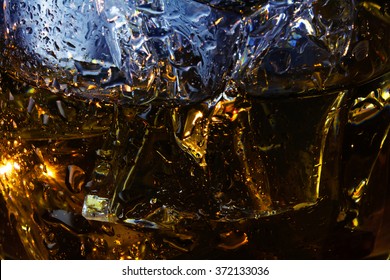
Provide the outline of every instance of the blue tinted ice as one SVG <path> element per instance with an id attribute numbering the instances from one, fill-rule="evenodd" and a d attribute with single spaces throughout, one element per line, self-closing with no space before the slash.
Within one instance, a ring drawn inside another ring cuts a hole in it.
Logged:
<path id="1" fill-rule="evenodd" d="M 94 1 L 17 1 L 7 2 L 3 9 L 5 23 L 1 25 L 2 39 L 7 46 L 9 52 L 16 46 L 18 50 L 17 56 L 24 56 L 23 63 L 30 62 L 35 65 L 22 65 L 26 79 L 35 74 L 44 77 L 55 78 L 60 85 L 60 89 L 88 94 L 88 88 L 94 87 L 92 94 L 119 87 L 124 96 L 138 103 L 149 101 L 159 96 L 163 98 L 196 101 L 204 99 L 222 90 L 222 81 L 232 66 L 235 48 L 235 42 L 238 36 L 240 18 L 235 14 L 212 10 L 209 6 L 189 0 L 179 1 L 127 1 L 98 0 Z M 2 61 L 3 67 L 14 67 L 5 61 Z"/>
<path id="2" fill-rule="evenodd" d="M 1 67 L 22 79 L 36 82 L 39 86 L 48 87 L 52 90 L 88 98 L 105 98 L 138 104 L 158 100 L 171 100 L 186 104 L 210 98 L 223 92 L 228 81 L 233 81 L 241 93 L 253 95 L 273 95 L 281 93 L 305 93 L 337 86 L 356 76 L 356 65 L 374 52 L 369 41 L 357 34 L 365 31 L 353 27 L 358 24 L 357 9 L 380 13 L 370 2 L 357 5 L 351 0 L 294 1 L 290 0 L 249 1 L 173 0 L 101 0 L 25 1 L 4 1 L 0 17 L 0 43 L 2 51 Z"/>
<path id="3" fill-rule="evenodd" d="M 244 81 L 246 90 L 255 95 L 264 92 L 275 92 L 282 91 L 299 92 L 314 89 L 320 90 L 324 88 L 327 79 L 337 72 L 336 67 L 342 57 L 346 55 L 352 36 L 352 29 L 355 18 L 353 1 L 271 1 L 266 5 L 262 6 L 255 12 L 248 16 L 244 22 L 243 35 L 237 60 L 235 72 L 232 77 Z"/>

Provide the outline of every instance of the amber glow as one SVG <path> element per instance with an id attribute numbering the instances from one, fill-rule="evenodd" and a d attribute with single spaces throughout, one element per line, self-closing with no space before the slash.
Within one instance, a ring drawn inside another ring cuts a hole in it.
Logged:
<path id="1" fill-rule="evenodd" d="M 11 160 L 3 160 L 1 165 L 0 166 L 0 175 L 8 175 L 14 171 L 16 170 L 20 170 L 20 165 L 18 163 Z"/>
<path id="2" fill-rule="evenodd" d="M 5 165 L 1 165 L 0 168 L 0 175 L 4 175 L 8 173 L 12 172 L 13 166 L 11 162 L 7 162 Z"/>
<path id="3" fill-rule="evenodd" d="M 57 173 L 55 168 L 49 164 L 47 163 L 39 165 L 41 170 L 42 170 L 42 174 L 47 177 L 54 178 L 56 177 L 56 173 Z"/>

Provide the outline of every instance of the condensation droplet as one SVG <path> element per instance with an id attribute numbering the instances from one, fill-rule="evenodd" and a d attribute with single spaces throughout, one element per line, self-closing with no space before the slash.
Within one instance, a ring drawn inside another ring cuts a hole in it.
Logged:
<path id="1" fill-rule="evenodd" d="M 157 203 L 157 198 L 151 198 L 150 200 L 150 204 L 152 204 L 152 205 Z"/>
<path id="2" fill-rule="evenodd" d="M 26 34 L 32 34 L 33 33 L 33 29 L 30 27 L 26 27 L 25 31 L 26 29 Z"/>

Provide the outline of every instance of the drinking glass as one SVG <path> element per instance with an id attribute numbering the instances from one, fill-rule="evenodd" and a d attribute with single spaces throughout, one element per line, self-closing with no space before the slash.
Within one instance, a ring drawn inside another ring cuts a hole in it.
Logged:
<path id="1" fill-rule="evenodd" d="M 0 224 L 0 256 L 4 259 L 343 259 L 388 258 L 390 251 L 390 73 L 390 4 L 386 1 L 296 0 L 197 1 L 191 0 L 35 0 L 4 0 L 0 12 Z"/>

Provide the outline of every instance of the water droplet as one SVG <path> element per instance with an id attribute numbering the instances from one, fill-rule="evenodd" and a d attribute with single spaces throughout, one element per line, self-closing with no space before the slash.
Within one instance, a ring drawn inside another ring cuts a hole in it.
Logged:
<path id="1" fill-rule="evenodd" d="M 152 205 L 157 203 L 157 198 L 151 198 L 150 200 L 150 204 L 152 204 Z"/>
<path id="2" fill-rule="evenodd" d="M 30 27 L 26 27 L 25 31 L 26 29 L 26 34 L 32 34 L 33 33 L 33 29 Z"/>

